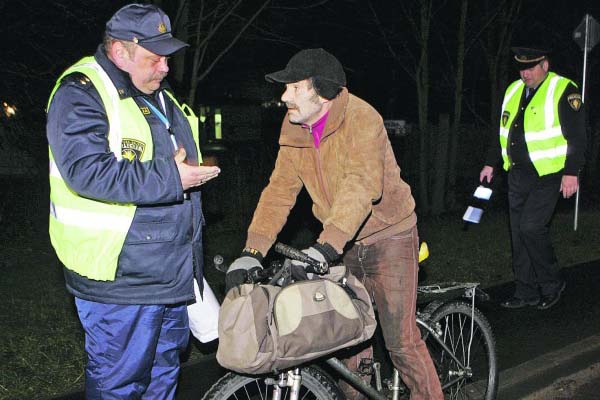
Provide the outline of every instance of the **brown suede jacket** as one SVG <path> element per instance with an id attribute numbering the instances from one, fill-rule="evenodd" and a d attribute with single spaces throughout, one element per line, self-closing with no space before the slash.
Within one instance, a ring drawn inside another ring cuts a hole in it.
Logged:
<path id="1" fill-rule="evenodd" d="M 302 187 L 306 188 L 313 202 L 313 214 L 324 224 L 318 242 L 331 244 L 341 255 L 346 243 L 353 240 L 368 244 L 412 228 L 416 224 L 415 205 L 409 185 L 403 181 L 381 117 L 375 109 L 363 100 L 351 94 L 345 88 L 333 101 L 318 150 L 314 146 L 313 139 L 308 130 L 300 125 L 290 123 L 287 114 L 284 119 L 279 140 L 280 149 L 269 183 L 262 193 L 249 228 L 246 246 L 258 250 L 265 255 L 282 229 Z"/>

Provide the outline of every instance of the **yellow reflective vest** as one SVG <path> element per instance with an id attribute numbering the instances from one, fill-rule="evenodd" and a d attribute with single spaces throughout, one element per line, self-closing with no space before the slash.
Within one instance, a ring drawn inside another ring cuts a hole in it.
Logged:
<path id="1" fill-rule="evenodd" d="M 49 147 L 50 197 L 50 214 L 49 229 L 51 241 L 59 259 L 67 268 L 90 279 L 104 281 L 111 281 L 115 279 L 119 256 L 135 214 L 136 206 L 132 204 L 112 203 L 89 199 L 80 196 L 69 187 L 62 177 L 56 165 L 51 149 Z M 109 123 L 108 139 L 110 150 L 119 161 L 128 162 L 127 153 L 122 151 L 122 143 L 127 143 L 127 149 L 137 142 L 145 143 L 145 150 L 138 154 L 140 162 L 152 160 L 153 144 L 150 127 L 135 101 L 131 98 L 121 99 L 110 78 L 93 57 L 85 57 L 66 70 L 59 78 L 50 96 L 48 107 L 64 76 L 77 72 L 81 73 L 91 81 L 102 99 Z M 180 105 L 168 91 L 169 96 L 182 111 L 190 124 L 200 159 L 197 118 L 187 105 Z"/>
<path id="2" fill-rule="evenodd" d="M 559 100 L 570 82 L 574 84 L 571 80 L 550 72 L 540 86 L 524 111 L 524 134 L 530 158 L 537 172 L 541 176 L 557 172 L 564 168 L 567 151 L 567 142 L 562 132 L 558 112 Z M 510 164 L 507 149 L 510 129 L 519 111 L 520 100 L 525 86 L 522 80 L 517 80 L 507 88 L 503 102 L 500 126 L 500 140 L 504 169 L 508 171 Z"/>

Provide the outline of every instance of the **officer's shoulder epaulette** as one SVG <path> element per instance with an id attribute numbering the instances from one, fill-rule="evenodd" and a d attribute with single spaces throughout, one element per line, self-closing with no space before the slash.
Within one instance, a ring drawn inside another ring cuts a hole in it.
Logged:
<path id="1" fill-rule="evenodd" d="M 65 76 L 61 80 L 61 86 L 70 85 L 78 87 L 82 89 L 87 90 L 94 87 L 92 81 L 84 74 L 80 72 L 74 72 L 70 74 Z"/>

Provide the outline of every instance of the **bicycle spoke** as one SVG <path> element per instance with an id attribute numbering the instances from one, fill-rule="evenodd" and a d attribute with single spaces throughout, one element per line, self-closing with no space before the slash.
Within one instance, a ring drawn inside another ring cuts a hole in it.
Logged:
<path id="1" fill-rule="evenodd" d="M 490 400 L 495 398 L 497 383 L 497 372 L 495 356 L 493 352 L 493 337 L 488 323 L 480 312 L 472 308 L 470 304 L 455 302 L 440 307 L 431 317 L 431 321 L 435 322 L 435 329 L 439 334 L 436 341 L 435 336 L 425 333 L 428 348 L 440 377 L 441 384 L 447 398 L 458 400 L 465 399 Z"/>

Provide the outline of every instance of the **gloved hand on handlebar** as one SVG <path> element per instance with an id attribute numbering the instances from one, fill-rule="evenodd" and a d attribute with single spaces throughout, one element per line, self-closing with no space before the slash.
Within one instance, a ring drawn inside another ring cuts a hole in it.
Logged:
<path id="1" fill-rule="evenodd" d="M 323 262 L 330 265 L 337 260 L 340 256 L 330 244 L 317 242 L 310 247 L 301 251 L 310 257 L 320 262 Z M 306 263 L 292 259 L 292 265 L 291 269 L 292 277 L 296 280 L 306 280 L 311 278 L 312 274 L 308 275 L 305 269 L 308 265 Z"/>
<path id="2" fill-rule="evenodd" d="M 246 282 L 249 275 L 255 271 L 263 268 L 261 263 L 263 256 L 260 252 L 254 249 L 244 249 L 241 254 L 230 266 L 227 271 L 225 279 L 226 291 L 227 292 L 232 288 L 240 285 Z"/>

